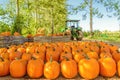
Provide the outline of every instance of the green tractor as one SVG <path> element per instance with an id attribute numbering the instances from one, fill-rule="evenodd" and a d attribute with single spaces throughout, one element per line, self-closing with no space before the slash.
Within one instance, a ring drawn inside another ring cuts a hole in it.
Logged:
<path id="1" fill-rule="evenodd" d="M 83 35 L 82 28 L 78 26 L 80 25 L 78 25 L 80 20 L 67 20 L 66 23 L 66 27 L 61 31 L 64 32 L 65 35 L 70 35 L 71 36 L 71 40 L 77 40 L 81 41 L 83 39 Z"/>

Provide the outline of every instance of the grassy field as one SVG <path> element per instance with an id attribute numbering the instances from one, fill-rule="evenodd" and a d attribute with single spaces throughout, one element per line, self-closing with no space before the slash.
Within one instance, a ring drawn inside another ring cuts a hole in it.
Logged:
<path id="1" fill-rule="evenodd" d="M 88 39 L 96 40 L 105 41 L 116 42 L 120 42 L 120 31 L 110 32 L 112 31 L 105 31 L 101 32 L 97 30 L 95 31 L 94 32 L 94 36 L 92 37 L 89 36 L 89 32 L 84 32 L 84 37 Z"/>

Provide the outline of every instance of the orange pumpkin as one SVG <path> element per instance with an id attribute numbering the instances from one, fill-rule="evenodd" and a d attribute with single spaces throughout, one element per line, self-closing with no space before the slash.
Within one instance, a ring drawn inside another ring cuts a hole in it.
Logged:
<path id="1" fill-rule="evenodd" d="M 4 58 L 0 57 L 0 76 L 5 76 L 9 74 L 10 63 L 11 62 L 6 59 L 2 59 Z"/>
<path id="2" fill-rule="evenodd" d="M 33 36 L 32 34 L 29 34 L 25 37 L 30 38 L 34 37 Z"/>
<path id="3" fill-rule="evenodd" d="M 113 45 L 111 45 L 109 46 L 111 53 L 118 50 L 119 48 L 120 47 Z"/>
<path id="4" fill-rule="evenodd" d="M 116 71 L 116 64 L 113 58 L 109 57 L 103 57 L 105 58 L 101 58 L 99 61 L 100 69 L 100 74 L 105 77 L 113 77 L 115 75 Z"/>
<path id="5" fill-rule="evenodd" d="M 32 43 L 32 46 L 28 46 L 26 49 L 26 53 L 31 53 L 31 54 L 35 53 L 36 45 L 35 47 Z"/>
<path id="6" fill-rule="evenodd" d="M 0 48 L 0 55 L 2 53 L 6 53 L 7 52 L 7 48 Z"/>
<path id="7" fill-rule="evenodd" d="M 59 76 L 60 72 L 60 64 L 56 61 L 52 61 L 52 57 L 51 56 L 50 61 L 46 62 L 44 68 L 44 76 L 48 79 L 55 79 Z"/>
<path id="8" fill-rule="evenodd" d="M 27 61 L 25 60 L 19 59 L 17 60 L 13 60 L 10 65 L 10 75 L 15 78 L 19 78 L 24 76 L 25 75 L 27 70 L 26 71 L 27 65 Z"/>
<path id="9" fill-rule="evenodd" d="M 112 54 L 109 52 L 101 52 L 100 54 L 100 58 L 103 58 L 107 56 L 110 57 L 112 57 Z"/>
<path id="10" fill-rule="evenodd" d="M 0 54 L 1 57 L 5 59 L 8 59 L 9 61 L 9 53 L 8 52 L 4 52 Z"/>
<path id="11" fill-rule="evenodd" d="M 29 60 L 27 67 L 27 72 L 29 77 L 32 78 L 38 78 L 42 76 L 43 74 L 44 64 L 43 60 L 39 59 L 32 58 L 32 60 Z"/>
<path id="12" fill-rule="evenodd" d="M 72 53 L 71 47 L 68 45 L 64 45 L 63 47 L 63 51 L 65 51 L 71 53 Z"/>
<path id="13" fill-rule="evenodd" d="M 112 54 L 113 59 L 117 62 L 120 60 L 120 52 L 118 51 L 113 51 Z"/>
<path id="14" fill-rule="evenodd" d="M 17 50 L 18 52 L 22 53 L 22 54 L 26 52 L 26 49 L 23 47 L 18 47 Z"/>
<path id="15" fill-rule="evenodd" d="M 120 59 L 117 63 L 117 68 L 118 76 L 120 76 Z"/>
<path id="16" fill-rule="evenodd" d="M 49 61 L 51 56 L 52 56 L 52 59 L 56 61 L 59 61 L 60 52 L 58 51 L 57 47 L 47 47 L 46 54 L 46 61 Z"/>
<path id="17" fill-rule="evenodd" d="M 16 32 L 15 31 L 13 35 L 16 36 L 20 36 L 20 33 Z"/>
<path id="18" fill-rule="evenodd" d="M 72 54 L 68 52 L 65 51 L 61 53 L 60 56 L 60 61 L 65 60 L 64 56 L 68 58 L 68 59 L 72 59 Z"/>
<path id="19" fill-rule="evenodd" d="M 91 58 L 99 59 L 98 58 L 98 53 L 94 51 L 89 51 L 91 52 L 85 53 Z"/>
<path id="20" fill-rule="evenodd" d="M 4 32 L 2 32 L 1 35 L 4 36 L 11 36 L 11 33 L 8 31 Z"/>
<path id="21" fill-rule="evenodd" d="M 76 77 L 78 72 L 77 69 L 77 64 L 75 60 L 70 59 L 70 60 L 66 57 L 65 56 L 66 60 L 62 61 L 61 64 L 61 69 L 62 75 L 66 78 L 72 78 Z"/>
<path id="22" fill-rule="evenodd" d="M 32 56 L 37 59 L 43 59 L 41 60 L 45 61 L 45 53 L 37 52 L 38 53 L 33 53 Z"/>
<path id="23" fill-rule="evenodd" d="M 106 44 L 104 47 L 103 45 L 100 49 L 100 53 L 105 52 L 109 52 L 110 54 L 110 50 L 108 46 Z"/>
<path id="24" fill-rule="evenodd" d="M 97 60 L 93 58 L 89 58 L 88 56 L 86 57 L 85 58 L 80 60 L 78 64 L 79 72 L 80 76 L 86 79 L 95 79 L 99 74 L 99 64 Z"/>
<path id="25" fill-rule="evenodd" d="M 84 58 L 84 52 L 82 51 L 77 50 L 74 55 L 74 57 L 73 55 L 74 59 L 77 63 L 82 59 Z"/>
<path id="26" fill-rule="evenodd" d="M 16 59 L 14 58 L 21 58 L 22 54 L 22 53 L 16 51 L 12 51 L 14 52 L 9 53 L 9 60 L 12 61 Z"/>
<path id="27" fill-rule="evenodd" d="M 23 61 L 24 60 L 28 60 L 27 61 L 31 60 L 32 56 L 30 53 L 24 53 L 22 56 Z"/>

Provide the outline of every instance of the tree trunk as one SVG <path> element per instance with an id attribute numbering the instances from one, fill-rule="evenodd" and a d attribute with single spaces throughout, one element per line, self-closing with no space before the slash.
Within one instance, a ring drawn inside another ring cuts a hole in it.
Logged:
<path id="1" fill-rule="evenodd" d="M 90 4 L 89 8 L 90 12 L 90 35 L 92 38 L 93 34 L 93 14 L 92 16 L 93 11 L 92 4 L 93 4 L 93 0 L 90 0 Z"/>
<path id="2" fill-rule="evenodd" d="M 35 0 L 35 28 L 37 33 L 38 25 L 38 4 L 37 6 L 38 0 Z"/>
<path id="3" fill-rule="evenodd" d="M 21 35 L 21 31 L 20 20 L 20 11 L 19 4 L 19 0 L 16 0 L 16 25 L 15 26 L 17 30 L 14 30 L 20 33 Z"/>
<path id="4" fill-rule="evenodd" d="M 53 36 L 54 32 L 54 18 L 53 11 L 53 7 L 52 5 L 51 16 L 51 24 L 52 32 L 51 32 Z"/>
<path id="5" fill-rule="evenodd" d="M 28 14 L 27 17 L 28 17 L 27 20 L 27 27 L 29 27 L 29 13 L 26 14 Z M 29 0 L 27 0 L 27 7 L 28 9 L 27 10 L 29 11 Z"/>
<path id="6" fill-rule="evenodd" d="M 18 17 L 19 15 L 19 0 L 17 0 L 16 5 L 16 11 Z"/>

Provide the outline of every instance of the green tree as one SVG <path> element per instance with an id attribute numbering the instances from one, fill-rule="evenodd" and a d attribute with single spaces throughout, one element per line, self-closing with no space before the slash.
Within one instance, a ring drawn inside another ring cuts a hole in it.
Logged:
<path id="1" fill-rule="evenodd" d="M 39 28 L 45 28 L 46 33 L 51 33 L 51 32 L 55 33 L 58 32 L 58 28 L 66 26 L 65 25 L 66 17 L 67 17 L 66 0 L 9 0 L 9 1 L 5 8 L 0 7 L 0 10 L 3 15 L 1 15 L 2 19 L 7 23 L 6 21 L 8 21 L 9 25 L 11 28 L 12 33 L 14 33 L 16 31 L 21 33 L 24 34 L 30 33 L 35 34 Z M 51 25 L 54 25 L 54 28 L 52 29 Z"/>
<path id="2" fill-rule="evenodd" d="M 98 6 L 97 7 L 93 5 L 95 4 L 98 4 L 99 5 L 99 4 L 105 7 L 107 12 L 108 8 L 107 10 L 109 4 L 109 9 L 112 9 L 112 5 L 110 4 L 116 4 L 115 1 L 116 0 L 83 0 L 85 1 L 81 1 L 80 4 L 80 5 L 73 9 L 76 13 L 77 12 L 81 11 L 82 12 L 83 10 L 84 14 L 82 14 L 84 19 L 86 19 L 87 15 L 88 14 L 89 14 L 90 22 L 90 34 L 91 38 L 93 35 L 93 17 L 96 16 L 99 18 L 102 18 L 104 13 L 101 13 L 99 10 L 100 7 Z"/>

